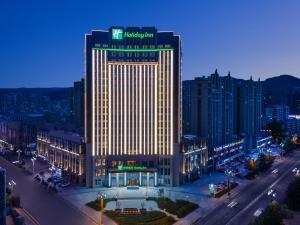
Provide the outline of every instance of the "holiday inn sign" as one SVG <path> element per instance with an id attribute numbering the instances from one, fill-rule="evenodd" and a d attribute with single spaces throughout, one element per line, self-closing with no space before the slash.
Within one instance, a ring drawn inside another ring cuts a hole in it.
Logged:
<path id="1" fill-rule="evenodd" d="M 126 32 L 128 31 L 123 32 L 123 29 L 112 29 L 112 39 L 117 40 L 122 40 L 124 38 L 137 38 L 141 39 L 148 38 L 154 38 L 154 33 L 146 32 Z"/>

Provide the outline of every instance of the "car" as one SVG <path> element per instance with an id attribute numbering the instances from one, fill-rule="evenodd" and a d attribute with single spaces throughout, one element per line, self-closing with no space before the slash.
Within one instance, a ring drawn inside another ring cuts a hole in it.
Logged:
<path id="1" fill-rule="evenodd" d="M 228 207 L 232 208 L 238 205 L 239 204 L 235 201 L 232 201 L 232 202 L 228 204 Z"/>
<path id="2" fill-rule="evenodd" d="M 278 173 L 278 169 L 274 169 L 272 172 L 272 173 L 277 174 Z"/>
<path id="3" fill-rule="evenodd" d="M 297 170 L 295 174 L 295 176 L 300 176 L 300 170 Z"/>
<path id="4" fill-rule="evenodd" d="M 276 197 L 276 193 L 275 191 L 272 195 L 273 199 L 274 198 Z"/>
<path id="5" fill-rule="evenodd" d="M 63 188 L 68 187 L 70 184 L 70 182 L 63 182 L 59 185 Z"/>
<path id="6" fill-rule="evenodd" d="M 41 179 L 42 179 L 40 174 L 36 174 L 34 177 L 34 179 L 39 180 L 37 181 L 41 181 Z"/>
<path id="7" fill-rule="evenodd" d="M 264 209 L 260 208 L 256 210 L 254 214 L 255 217 L 257 217 L 261 215 L 263 211 L 263 210 Z"/>
<path id="8" fill-rule="evenodd" d="M 267 195 L 271 195 L 274 191 L 275 190 L 271 189 L 267 192 Z"/>
<path id="9" fill-rule="evenodd" d="M 298 169 L 296 168 L 295 168 L 291 171 L 294 173 L 296 173 Z"/>

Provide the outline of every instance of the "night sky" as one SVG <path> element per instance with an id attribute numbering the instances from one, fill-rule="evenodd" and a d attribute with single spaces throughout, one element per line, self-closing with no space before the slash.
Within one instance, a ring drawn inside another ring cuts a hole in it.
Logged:
<path id="1" fill-rule="evenodd" d="M 263 80 L 268 77 L 283 74 L 289 74 L 300 77 L 300 0 L 294 0 L 172 0 L 141 0 L 137 1 L 123 0 L 88 1 L 38 0 L 34 1 L 28 0 L 0 0 L 0 87 L 62 87 L 71 86 L 73 82 L 84 76 L 84 34 L 89 32 L 93 29 L 108 29 L 111 25 L 130 26 L 155 26 L 160 30 L 172 30 L 177 34 L 181 34 L 183 45 L 183 79 L 191 79 L 196 76 L 209 75 L 217 68 L 221 75 L 225 75 L 230 71 L 233 76 L 241 78 L 249 78 L 251 74 L 255 80 L 259 77 Z"/>

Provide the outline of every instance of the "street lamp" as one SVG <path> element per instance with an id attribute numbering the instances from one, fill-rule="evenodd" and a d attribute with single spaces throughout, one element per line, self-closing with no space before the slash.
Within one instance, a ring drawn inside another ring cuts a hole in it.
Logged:
<path id="1" fill-rule="evenodd" d="M 12 193 L 13 191 L 14 186 L 16 186 L 16 184 L 14 180 L 10 180 L 12 181 L 8 182 L 8 184 L 11 190 Z"/>
<path id="2" fill-rule="evenodd" d="M 99 192 L 101 193 L 98 193 L 97 197 L 99 202 L 100 208 L 100 225 L 104 225 L 102 220 L 103 220 L 102 212 L 104 203 L 103 200 L 104 202 L 105 194 L 103 192 Z"/>
<path id="3" fill-rule="evenodd" d="M 33 157 L 31 158 L 32 164 L 32 172 L 34 176 L 34 167 L 36 159 L 37 158 Z"/>
<path id="4" fill-rule="evenodd" d="M 227 176 L 227 187 L 228 193 L 228 197 L 229 199 L 231 194 L 230 191 L 231 186 L 230 181 L 231 183 L 230 179 L 232 175 L 232 170 L 231 169 L 227 169 L 225 172 L 225 173 Z"/>
<path id="5" fill-rule="evenodd" d="M 20 153 L 22 152 L 19 148 L 16 152 L 18 153 L 18 161 L 20 164 Z"/>

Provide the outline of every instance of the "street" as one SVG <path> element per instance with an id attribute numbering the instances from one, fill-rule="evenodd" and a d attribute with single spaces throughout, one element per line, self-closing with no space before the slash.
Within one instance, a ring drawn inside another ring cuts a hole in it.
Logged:
<path id="1" fill-rule="evenodd" d="M 276 201 L 283 201 L 285 191 L 290 181 L 292 181 L 293 177 L 291 170 L 295 167 L 300 165 L 299 158 L 300 160 L 300 152 L 296 150 L 293 155 L 283 159 L 280 163 L 269 170 L 260 175 L 243 189 L 242 191 L 234 195 L 232 195 L 230 199 L 225 199 L 222 204 L 217 207 L 204 217 L 197 220 L 194 225 L 238 225 L 248 225 L 254 218 L 253 213 L 259 208 L 263 209 L 272 201 L 271 197 L 267 195 L 267 191 L 272 188 L 277 192 Z M 231 208 L 227 206 L 231 201 L 235 201 L 238 203 L 235 207 Z M 270 172 L 276 167 L 279 171 L 277 175 Z"/>
<path id="2" fill-rule="evenodd" d="M 64 201 L 60 197 L 54 193 L 48 191 L 46 187 L 40 184 L 35 180 L 34 180 L 32 175 L 22 169 L 15 166 L 4 159 L 0 156 L 0 166 L 5 168 L 7 172 L 7 179 L 8 181 L 12 179 L 17 183 L 13 190 L 14 195 L 20 195 L 21 199 L 21 204 L 23 208 L 25 208 L 40 225 L 88 225 L 95 224 L 90 218 L 85 215 L 80 211 Z"/>

